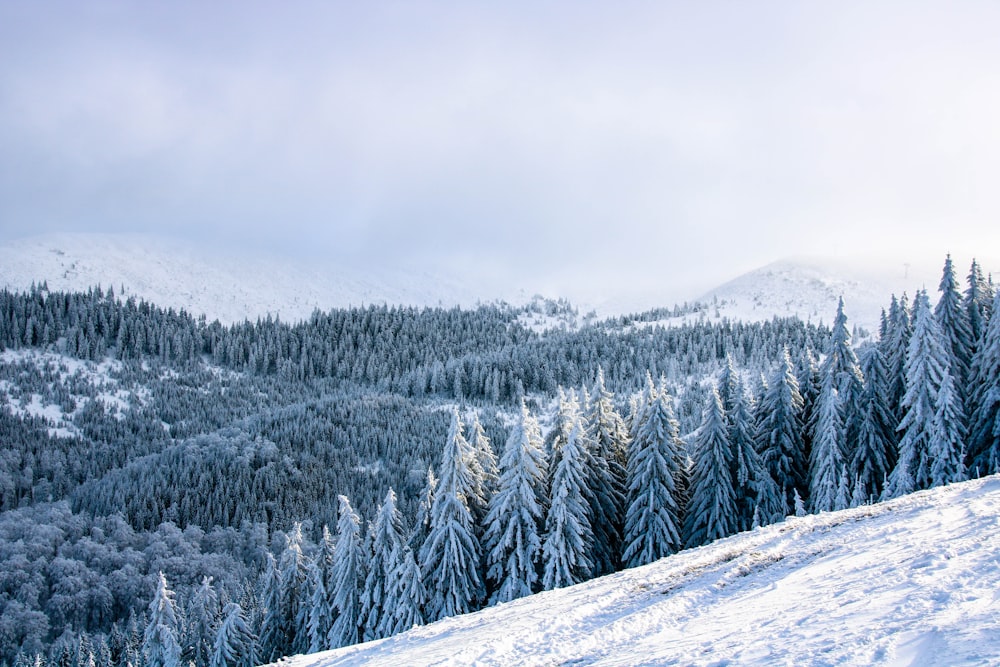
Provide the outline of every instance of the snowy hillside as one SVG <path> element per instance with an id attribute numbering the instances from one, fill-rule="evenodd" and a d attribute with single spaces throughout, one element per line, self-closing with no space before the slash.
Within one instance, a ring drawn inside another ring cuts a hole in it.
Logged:
<path id="1" fill-rule="evenodd" d="M 286 667 L 331 667 L 343 665 L 627 665 L 646 664 L 723 665 L 983 665 L 1000 663 L 1000 478 L 994 477 L 913 494 L 889 503 L 800 518 L 739 535 L 653 563 L 566 589 L 548 592 L 465 616 L 454 617 L 377 642 L 281 661 Z"/>
<path id="2" fill-rule="evenodd" d="M 420 271 L 303 263 L 292 258 L 241 256 L 152 236 L 113 234 L 51 234 L 0 243 L 0 288 L 27 289 L 34 282 L 46 281 L 51 289 L 81 291 L 99 284 L 152 302 L 229 323 L 271 315 L 286 321 L 305 319 L 316 309 L 383 303 L 422 306 L 468 306 L 500 299 L 526 305 L 534 293 L 530 285 L 496 288 L 471 276 L 451 276 L 437 270 Z M 944 256 L 923 262 L 869 262 L 854 266 L 827 260 L 805 259 L 783 260 L 746 273 L 706 293 L 682 295 L 666 286 L 660 297 L 642 290 L 607 300 L 579 299 L 573 319 L 532 316 L 524 324 L 538 330 L 566 325 L 572 328 L 588 320 L 585 313 L 602 318 L 673 306 L 677 302 L 704 302 L 706 308 L 661 322 L 668 326 L 699 319 L 759 321 L 794 315 L 809 321 L 830 323 L 840 296 L 844 296 L 851 324 L 876 330 L 881 309 L 888 305 L 891 293 L 911 295 L 923 286 L 935 293 Z M 955 257 L 962 280 L 968 270 L 966 258 Z M 980 260 L 985 270 L 997 269 L 1000 263 Z M 565 295 L 545 294 L 552 300 Z"/>
<path id="3" fill-rule="evenodd" d="M 83 291 L 98 284 L 142 298 L 164 307 L 183 308 L 197 316 L 203 313 L 226 324 L 271 314 L 289 322 L 307 318 L 314 310 L 383 303 L 425 306 L 474 305 L 477 301 L 504 298 L 512 300 L 517 294 L 492 293 L 472 282 L 427 271 L 419 273 L 398 270 L 372 272 L 361 267 L 309 265 L 289 259 L 231 256 L 215 250 L 150 236 L 99 234 L 55 234 L 18 239 L 0 245 L 0 287 L 25 290 L 34 282 L 46 281 L 51 290 Z"/>
<path id="4" fill-rule="evenodd" d="M 912 296 L 916 290 L 926 286 L 935 291 L 940 275 L 940 263 L 915 265 L 892 264 L 879 269 L 872 267 L 851 267 L 833 262 L 803 259 L 778 261 L 743 275 L 707 293 L 699 300 L 718 305 L 718 311 L 722 316 L 745 321 L 757 321 L 769 319 L 774 316 L 795 316 L 808 321 L 829 323 L 836 310 L 838 299 L 843 296 L 851 322 L 871 330 L 877 329 L 881 309 L 887 307 L 893 293 L 900 295 L 905 292 Z"/>

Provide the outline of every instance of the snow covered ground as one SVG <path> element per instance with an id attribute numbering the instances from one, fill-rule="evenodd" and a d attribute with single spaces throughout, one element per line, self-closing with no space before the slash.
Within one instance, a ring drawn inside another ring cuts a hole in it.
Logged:
<path id="1" fill-rule="evenodd" d="M 285 667 L 330 667 L 348 665 L 857 665 L 1000 665 L 1000 476 L 914 494 L 888 503 L 786 521 L 574 587 L 548 592 L 465 616 L 450 618 L 385 640 L 281 661 Z"/>

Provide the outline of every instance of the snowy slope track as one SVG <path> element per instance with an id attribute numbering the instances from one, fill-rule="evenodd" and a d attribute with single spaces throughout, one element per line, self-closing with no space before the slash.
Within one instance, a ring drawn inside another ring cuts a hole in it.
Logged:
<path id="1" fill-rule="evenodd" d="M 797 518 L 672 556 L 656 563 L 417 628 L 388 639 L 279 662 L 286 667 L 330 667 L 346 665 L 850 665 L 1000 665 L 1000 477 L 996 476 L 914 494 L 888 503 Z"/>

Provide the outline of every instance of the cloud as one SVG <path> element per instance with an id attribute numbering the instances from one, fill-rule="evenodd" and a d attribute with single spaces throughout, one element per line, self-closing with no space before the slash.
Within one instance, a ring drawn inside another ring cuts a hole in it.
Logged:
<path id="1" fill-rule="evenodd" d="M 264 3 L 194 4 L 67 3 L 58 11 L 8 3 L 0 11 L 0 233 L 14 235 L 47 229 L 152 230 L 223 243 L 240 243 L 368 261 L 455 264 L 564 288 L 595 289 L 601 284 L 704 284 L 787 254 L 851 251 L 857 247 L 995 245 L 1000 196 L 992 185 L 1000 163 L 999 99 L 994 6 L 843 3 L 831 6 L 636 3 L 386 4 L 297 3 L 292 9 Z"/>

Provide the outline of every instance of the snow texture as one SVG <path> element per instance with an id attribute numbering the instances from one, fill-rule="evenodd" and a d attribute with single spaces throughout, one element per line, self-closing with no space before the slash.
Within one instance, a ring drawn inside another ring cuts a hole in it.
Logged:
<path id="1" fill-rule="evenodd" d="M 669 664 L 700 665 L 986 665 L 1000 662 L 1000 617 L 997 610 L 1000 571 L 1000 479 L 996 476 L 921 492 L 886 503 L 798 518 L 738 535 L 637 568 L 417 628 L 385 640 L 282 661 L 283 667 L 335 667 L 345 665 L 646 665 Z"/>

